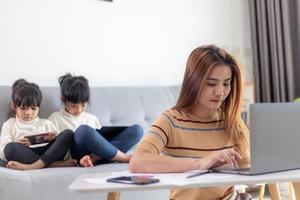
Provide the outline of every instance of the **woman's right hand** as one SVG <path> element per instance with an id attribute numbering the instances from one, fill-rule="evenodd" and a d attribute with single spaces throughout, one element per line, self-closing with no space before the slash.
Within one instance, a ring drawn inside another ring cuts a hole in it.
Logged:
<path id="1" fill-rule="evenodd" d="M 26 146 L 30 146 L 31 144 L 27 138 L 20 138 L 17 142 L 25 145 Z"/>
<path id="2" fill-rule="evenodd" d="M 238 166 L 238 162 L 237 161 L 242 159 L 241 155 L 236 151 L 232 148 L 230 149 L 226 149 L 215 151 L 211 153 L 203 158 L 199 160 L 200 162 L 201 169 L 208 169 L 218 167 L 225 164 L 228 164 L 235 168 L 239 167 Z"/>

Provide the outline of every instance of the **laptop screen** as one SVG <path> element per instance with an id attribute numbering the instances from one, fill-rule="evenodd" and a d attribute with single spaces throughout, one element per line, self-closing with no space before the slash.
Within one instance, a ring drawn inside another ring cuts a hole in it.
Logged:
<path id="1" fill-rule="evenodd" d="M 251 163 L 251 172 L 256 173 L 264 173 L 287 170 L 300 168 L 300 144 L 299 146 L 300 138 L 300 103 L 257 103 L 250 105 L 250 141 Z"/>

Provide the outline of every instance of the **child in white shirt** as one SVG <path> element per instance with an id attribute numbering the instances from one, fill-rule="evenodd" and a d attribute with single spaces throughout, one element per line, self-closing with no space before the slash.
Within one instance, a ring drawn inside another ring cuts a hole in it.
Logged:
<path id="1" fill-rule="evenodd" d="M 1 132 L 0 152 L 1 158 L 7 162 L 6 167 L 13 169 L 25 170 L 32 169 L 38 169 L 46 167 L 71 166 L 75 165 L 78 162 L 75 160 L 63 160 L 68 150 L 71 146 L 73 142 L 73 132 L 70 130 L 66 130 L 59 134 L 57 134 L 57 130 L 53 123 L 46 119 L 41 119 L 38 117 L 39 109 L 42 99 L 42 94 L 37 84 L 30 83 L 23 79 L 19 79 L 13 84 L 12 99 L 11 105 L 15 113 L 15 117 L 8 120 L 3 124 Z M 45 139 L 47 143 L 43 146 L 34 148 L 29 147 L 32 145 L 30 141 L 26 136 L 40 134 L 42 133 L 49 133 Z"/>
<path id="2" fill-rule="evenodd" d="M 67 129 L 70 129 L 74 131 L 74 142 L 71 151 L 71 156 L 79 161 L 82 166 L 86 167 L 90 167 L 96 164 L 106 163 L 110 161 L 129 162 L 130 156 L 125 153 L 140 140 L 143 134 L 143 128 L 139 125 L 133 125 L 129 127 L 118 127 L 102 128 L 97 117 L 85 111 L 90 97 L 88 81 L 84 76 L 74 76 L 67 74 L 59 78 L 59 81 L 61 89 L 61 99 L 65 105 L 65 107 L 56 112 L 52 113 L 49 118 L 60 131 Z"/>

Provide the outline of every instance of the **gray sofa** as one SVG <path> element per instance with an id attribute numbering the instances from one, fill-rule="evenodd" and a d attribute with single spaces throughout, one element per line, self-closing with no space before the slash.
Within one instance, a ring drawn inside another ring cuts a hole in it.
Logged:
<path id="1" fill-rule="evenodd" d="M 145 131 L 152 122 L 161 112 L 169 108 L 175 104 L 179 91 L 179 86 L 172 86 L 168 87 L 105 87 L 91 88 L 91 97 L 88 111 L 96 115 L 103 126 L 116 125 L 130 125 L 136 123 L 142 125 Z M 19 171 L 0 167 L 0 199 L 3 200 L 35 200 L 39 199 L 52 200 L 82 200 L 86 199 L 91 200 L 97 200 L 106 199 L 106 194 L 96 192 L 90 193 L 80 193 L 68 190 L 69 184 L 79 175 L 87 173 L 93 173 L 109 171 L 119 171 L 128 169 L 128 164 L 113 163 L 100 165 L 92 168 L 73 167 L 67 168 L 49 168 L 37 170 Z M 47 118 L 49 114 L 61 107 L 59 87 L 42 87 L 43 99 L 40 111 L 40 118 Z M 10 104 L 11 96 L 11 87 L 7 86 L 0 86 L 0 126 L 11 116 Z M 169 192 L 165 190 L 159 191 L 147 191 L 147 195 L 143 195 L 142 192 L 125 192 L 121 194 L 121 200 L 144 199 L 168 199 Z"/>

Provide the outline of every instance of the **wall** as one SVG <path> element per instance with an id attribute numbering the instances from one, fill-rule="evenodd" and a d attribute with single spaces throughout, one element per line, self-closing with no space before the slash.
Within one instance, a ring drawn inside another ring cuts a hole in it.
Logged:
<path id="1" fill-rule="evenodd" d="M 69 72 L 88 77 L 92 86 L 112 86 L 163 85 L 180 84 L 184 72 L 186 59 L 192 49 L 202 44 L 215 43 L 243 56 L 243 52 L 250 52 L 250 30 L 247 1 L 241 0 L 162 0 L 114 0 L 113 3 L 97 0 L 0 0 L 0 85 L 10 85 L 15 79 L 23 77 L 43 85 L 57 85 L 57 79 L 62 73 Z M 250 55 L 246 54 L 245 60 L 249 59 Z"/>

